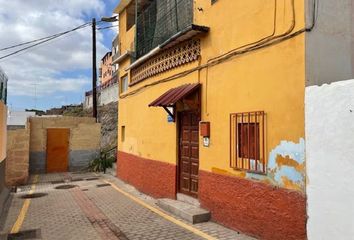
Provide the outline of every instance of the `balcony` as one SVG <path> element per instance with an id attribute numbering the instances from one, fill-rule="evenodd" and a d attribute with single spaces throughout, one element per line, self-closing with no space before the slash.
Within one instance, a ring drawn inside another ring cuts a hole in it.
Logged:
<path id="1" fill-rule="evenodd" d="M 121 56 L 119 51 L 116 52 L 118 53 L 113 54 L 112 57 L 112 64 L 116 62 L 119 57 Z"/>
<path id="2" fill-rule="evenodd" d="M 192 37 L 198 32 L 207 32 L 209 28 L 193 25 L 193 0 L 155 0 L 151 1 L 143 0 L 138 1 L 137 21 L 136 25 L 137 29 L 136 46 L 136 60 L 147 54 L 158 46 L 165 48 L 167 46 L 171 46 L 171 41 L 175 41 L 180 42 L 181 40 L 185 40 Z"/>

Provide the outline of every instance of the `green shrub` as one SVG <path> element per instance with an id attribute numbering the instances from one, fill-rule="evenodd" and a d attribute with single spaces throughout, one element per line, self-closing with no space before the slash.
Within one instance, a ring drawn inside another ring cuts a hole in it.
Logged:
<path id="1" fill-rule="evenodd" d="M 114 161 L 115 163 L 115 158 L 111 156 L 109 156 L 108 151 L 104 150 L 102 152 L 101 150 L 99 157 L 96 158 L 92 160 L 91 161 L 89 164 L 89 170 L 91 171 L 98 172 L 102 172 L 106 173 L 106 169 L 108 168 L 112 168 Z"/>

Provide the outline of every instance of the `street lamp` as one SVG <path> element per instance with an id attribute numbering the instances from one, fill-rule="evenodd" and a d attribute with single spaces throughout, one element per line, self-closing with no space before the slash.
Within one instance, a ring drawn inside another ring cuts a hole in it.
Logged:
<path id="1" fill-rule="evenodd" d="M 93 116 L 96 120 L 96 122 L 98 122 L 97 115 L 97 89 L 96 91 L 97 85 L 97 74 L 96 55 L 96 20 L 94 17 L 92 20 L 92 88 L 93 108 Z M 101 18 L 101 22 L 114 22 L 118 21 L 118 17 L 116 16 L 112 16 L 114 17 L 103 17 Z"/>
<path id="2" fill-rule="evenodd" d="M 101 21 L 106 22 L 114 22 L 118 21 L 118 17 L 117 16 L 113 16 L 111 17 L 103 17 L 102 16 Z"/>

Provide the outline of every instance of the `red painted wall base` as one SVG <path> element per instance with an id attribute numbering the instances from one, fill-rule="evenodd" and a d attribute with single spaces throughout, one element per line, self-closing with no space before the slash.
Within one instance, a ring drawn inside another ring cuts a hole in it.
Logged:
<path id="1" fill-rule="evenodd" d="M 263 183 L 241 178 L 227 176 L 203 171 L 199 171 L 199 197 L 202 207 L 211 211 L 213 220 L 238 231 L 261 239 L 278 240 L 295 240 L 306 239 L 306 197 L 301 193 L 271 186 Z M 168 197 L 166 198 L 176 199 L 176 166 L 140 157 L 119 151 L 118 154 L 117 176 L 121 179 L 134 186 L 140 191 L 157 198 Z"/>
<path id="2" fill-rule="evenodd" d="M 136 187 L 140 191 L 156 198 L 167 198 L 176 199 L 176 166 L 174 165 L 148 159 L 147 159 L 120 151 L 118 153 L 117 176 L 124 181 Z"/>
<path id="3" fill-rule="evenodd" d="M 221 175 L 203 171 L 199 171 L 199 197 L 202 207 L 210 210 L 214 220 L 226 226 L 239 231 L 262 239 L 281 240 L 287 239 L 288 240 L 294 239 L 295 240 L 306 239 L 306 200 L 305 196 L 297 192 L 275 187 L 259 182 L 233 177 Z"/>

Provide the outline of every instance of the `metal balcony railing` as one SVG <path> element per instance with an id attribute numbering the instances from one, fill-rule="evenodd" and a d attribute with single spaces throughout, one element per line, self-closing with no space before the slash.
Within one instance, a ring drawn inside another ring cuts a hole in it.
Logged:
<path id="1" fill-rule="evenodd" d="M 138 9 L 139 9 L 139 3 L 141 8 L 138 12 L 136 27 L 137 27 L 136 52 L 136 58 L 141 57 L 160 44 L 164 42 L 177 33 L 183 30 L 193 24 L 193 0 L 154 0 L 147 6 L 142 7 L 144 0 L 138 0 Z"/>

